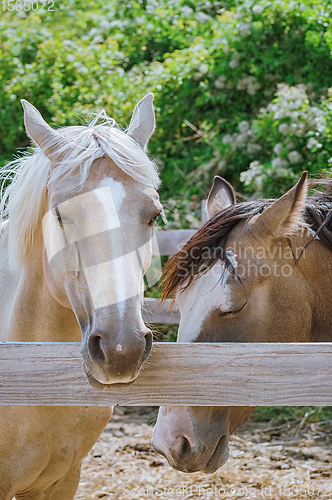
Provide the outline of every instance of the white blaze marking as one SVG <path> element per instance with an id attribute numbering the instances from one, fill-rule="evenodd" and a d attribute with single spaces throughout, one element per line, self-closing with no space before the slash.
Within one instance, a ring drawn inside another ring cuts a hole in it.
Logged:
<path id="1" fill-rule="evenodd" d="M 122 345 L 120 344 L 119 343 L 116 347 L 116 351 L 122 351 L 123 349 Z"/>
<path id="2" fill-rule="evenodd" d="M 229 286 L 227 282 L 229 274 L 223 263 L 216 263 L 209 271 L 197 279 L 190 285 L 188 289 L 182 292 L 178 291 L 175 298 L 180 310 L 181 318 L 177 342 L 191 342 L 195 340 L 200 332 L 202 324 L 208 315 L 214 310 L 219 308 L 224 311 L 230 310 L 232 305 L 230 299 Z"/>
<path id="3" fill-rule="evenodd" d="M 116 265 L 112 267 L 113 276 L 105 276 L 103 280 L 100 284 L 100 286 L 106 288 L 106 296 L 109 287 L 114 288 L 115 296 L 120 298 L 114 302 L 112 300 L 112 304 L 117 303 L 120 319 L 122 319 L 125 311 L 125 299 L 121 298 L 126 296 L 126 292 L 125 271 L 123 267 L 123 259 L 116 259 Z M 106 185 L 110 191 L 117 214 L 120 214 L 121 206 L 126 196 L 126 192 L 123 184 L 109 177 L 101 181 L 100 185 Z M 110 245 L 112 246 L 113 252 L 122 255 L 124 254 L 124 248 L 122 238 L 111 238 Z M 100 197 L 100 201 L 104 204 L 105 210 L 107 215 L 107 201 Z M 112 217 L 110 213 L 110 225 L 112 225 Z"/>
<path id="4" fill-rule="evenodd" d="M 142 289 L 141 284 L 141 270 L 135 250 L 127 254 L 103 263 L 85 268 L 84 272 L 95 309 L 108 306 L 113 304 L 117 304 L 140 294 Z"/>

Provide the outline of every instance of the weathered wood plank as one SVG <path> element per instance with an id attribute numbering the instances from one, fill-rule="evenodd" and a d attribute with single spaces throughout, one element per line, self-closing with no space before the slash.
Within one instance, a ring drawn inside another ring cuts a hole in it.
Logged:
<path id="1" fill-rule="evenodd" d="M 205 224 L 206 223 L 208 219 L 207 208 L 207 200 L 205 199 L 201 201 L 201 225 Z"/>
<path id="2" fill-rule="evenodd" d="M 112 386 L 103 392 L 90 388 L 83 371 L 79 350 L 81 345 L 74 343 L 47 344 L 15 343 L 1 343 L 0 348 L 0 405 L 107 405 L 111 404 L 134 405 L 241 405 L 249 406 L 260 405 L 332 405 L 332 343 L 299 344 L 155 344 L 151 360 L 135 382 L 128 386 Z"/>
<path id="3" fill-rule="evenodd" d="M 150 323 L 154 323 L 175 324 L 179 323 L 180 316 L 178 309 L 173 309 L 171 305 L 172 301 L 171 299 L 167 299 L 163 304 L 158 306 L 158 299 L 150 298 L 144 298 L 144 307 L 142 311 L 143 318 L 145 322 Z"/>
<path id="4" fill-rule="evenodd" d="M 153 254 L 162 256 L 166 255 L 172 255 L 179 251 L 183 246 L 197 231 L 193 229 L 177 229 L 172 230 L 157 230 L 156 233 L 158 245 L 158 249 L 153 241 Z"/>

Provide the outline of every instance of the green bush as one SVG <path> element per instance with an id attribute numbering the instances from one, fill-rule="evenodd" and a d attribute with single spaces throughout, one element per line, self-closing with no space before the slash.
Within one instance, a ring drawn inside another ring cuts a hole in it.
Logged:
<path id="1" fill-rule="evenodd" d="M 79 123 L 103 107 L 122 127 L 127 124 L 135 102 L 148 91 L 154 91 L 157 120 L 157 129 L 149 149 L 160 166 L 163 180 L 161 195 L 168 205 L 170 225 L 174 227 L 197 226 L 201 199 L 206 196 L 214 175 L 223 175 L 236 186 L 237 191 L 247 196 L 277 196 L 296 180 L 301 170 L 307 167 L 312 174 L 329 169 L 330 121 L 328 90 L 331 84 L 332 58 L 331 4 L 326 0 L 278 1 L 254 0 L 219 2 L 180 0 L 149 0 L 133 1 L 65 0 L 60 3 L 55 2 L 54 12 L 3 12 L 0 23 L 0 162 L 11 159 L 15 149 L 29 144 L 24 132 L 22 111 L 19 99 L 26 98 L 39 108 L 49 122 L 59 126 Z M 278 112 L 284 105 L 284 116 Z"/>

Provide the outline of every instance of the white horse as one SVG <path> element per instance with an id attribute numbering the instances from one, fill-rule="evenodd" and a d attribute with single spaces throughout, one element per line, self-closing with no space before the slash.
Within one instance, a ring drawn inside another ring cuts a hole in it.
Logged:
<path id="1" fill-rule="evenodd" d="M 153 227 L 162 209 L 156 190 L 160 181 L 155 165 L 144 152 L 155 125 L 151 93 L 137 104 L 126 134 L 103 111 L 88 125 L 53 130 L 31 104 L 23 100 L 26 131 L 37 145 L 33 152 L 3 168 L 2 177 L 9 171 L 15 174 L 13 181 L 2 195 L 2 223 L 0 233 L 0 293 L 1 341 L 36 342 L 80 342 L 85 370 L 91 383 L 99 387 L 115 383 L 126 383 L 135 380 L 143 363 L 149 357 L 153 336 L 142 320 L 143 276 L 151 261 Z M 107 407 L 3 407 L 0 412 L 0 500 L 18 499 L 41 500 L 72 500 L 79 482 L 81 461 L 94 444 L 110 418 L 112 409 Z"/>

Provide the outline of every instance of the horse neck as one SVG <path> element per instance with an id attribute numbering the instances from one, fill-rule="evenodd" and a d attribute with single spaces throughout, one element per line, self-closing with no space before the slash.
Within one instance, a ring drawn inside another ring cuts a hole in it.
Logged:
<path id="1" fill-rule="evenodd" d="M 63 307 L 53 298 L 47 286 L 43 271 L 42 259 L 43 243 L 41 231 L 37 230 L 34 236 L 33 245 L 29 253 L 29 257 L 24 269 L 21 274 L 16 291 L 14 300 L 11 310 L 9 328 L 9 340 L 21 342 L 44 342 L 81 341 L 81 332 L 77 321 L 73 311 Z"/>
<path id="2" fill-rule="evenodd" d="M 311 299 L 312 318 L 311 333 L 311 341 L 316 342 L 328 342 L 332 341 L 332 310 L 331 306 L 332 296 L 332 251 L 319 241 L 313 241 L 306 249 L 298 262 L 298 266 L 307 284 Z"/>

